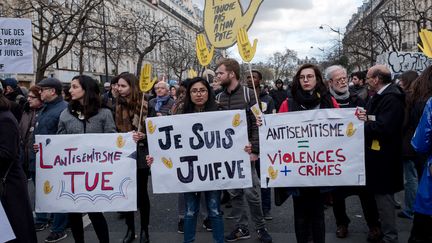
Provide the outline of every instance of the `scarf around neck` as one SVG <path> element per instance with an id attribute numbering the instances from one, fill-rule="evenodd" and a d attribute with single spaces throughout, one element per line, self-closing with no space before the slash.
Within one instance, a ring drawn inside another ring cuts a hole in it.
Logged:
<path id="1" fill-rule="evenodd" d="M 158 112 L 159 112 L 164 103 L 166 103 L 167 100 L 171 98 L 170 95 L 165 95 L 167 96 L 159 97 L 160 96 L 156 97 L 155 111 Z"/>
<path id="2" fill-rule="evenodd" d="M 299 105 L 309 110 L 309 109 L 313 109 L 320 105 L 321 99 L 321 95 L 315 90 L 311 93 L 300 89 L 294 94 L 294 98 Z"/>
<path id="3" fill-rule="evenodd" d="M 334 98 L 339 101 L 340 100 L 345 100 L 349 98 L 350 94 L 348 89 L 347 88 L 346 92 L 342 93 L 343 94 L 338 93 L 335 91 L 330 87 L 329 86 L 329 91 Z"/>

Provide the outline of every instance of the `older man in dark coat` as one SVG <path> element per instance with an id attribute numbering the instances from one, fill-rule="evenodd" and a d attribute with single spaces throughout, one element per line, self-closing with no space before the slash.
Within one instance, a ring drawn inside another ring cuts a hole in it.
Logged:
<path id="1" fill-rule="evenodd" d="M 365 120 L 366 170 L 366 186 L 374 193 L 380 217 L 383 236 L 382 242 L 389 242 L 393 243 L 398 242 L 398 233 L 395 222 L 395 210 L 393 198 L 395 193 L 403 189 L 402 156 L 402 128 L 404 117 L 405 96 L 400 87 L 392 83 L 390 70 L 385 66 L 381 65 L 376 65 L 369 69 L 367 75 L 367 83 L 371 89 L 377 92 L 371 99 L 366 108 L 366 113 L 360 111 L 359 118 Z"/>

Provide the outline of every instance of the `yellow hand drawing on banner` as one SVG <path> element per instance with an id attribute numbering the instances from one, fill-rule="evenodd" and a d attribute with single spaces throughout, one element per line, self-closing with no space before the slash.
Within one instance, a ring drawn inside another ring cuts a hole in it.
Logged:
<path id="1" fill-rule="evenodd" d="M 208 49 L 206 40 L 204 35 L 203 34 L 199 34 L 197 35 L 196 44 L 196 53 L 200 64 L 205 67 L 209 65 L 213 57 L 214 53 L 214 47 L 212 46 L 210 50 Z"/>
<path id="2" fill-rule="evenodd" d="M 252 47 L 246 31 L 244 28 L 241 28 L 238 33 L 237 38 L 237 44 L 240 56 L 242 57 L 243 61 L 249 63 L 253 58 L 256 52 L 256 49 L 258 40 L 256 39 L 255 39 Z"/>
<path id="3" fill-rule="evenodd" d="M 418 44 L 419 47 L 422 51 L 427 57 L 432 58 L 432 32 L 426 29 L 422 29 L 419 35 L 422 42 L 422 45 Z"/>
<path id="4" fill-rule="evenodd" d="M 204 26 L 206 34 L 211 44 L 216 48 L 228 48 L 235 44 L 238 30 L 241 28 L 249 29 L 253 21 L 260 6 L 264 0 L 251 0 L 249 7 L 242 7 L 240 1 L 241 0 L 206 0 L 204 8 Z M 247 9 L 246 12 L 243 13 L 243 9 Z"/>
<path id="5" fill-rule="evenodd" d="M 198 76 L 197 72 L 193 69 L 192 68 L 188 70 L 188 78 L 191 79 L 192 79 Z"/>
<path id="6" fill-rule="evenodd" d="M 141 70 L 139 85 L 141 92 L 147 92 L 151 90 L 154 84 L 157 80 L 157 77 L 156 77 L 152 80 L 151 81 L 152 69 L 152 65 L 150 64 L 145 64 Z"/>

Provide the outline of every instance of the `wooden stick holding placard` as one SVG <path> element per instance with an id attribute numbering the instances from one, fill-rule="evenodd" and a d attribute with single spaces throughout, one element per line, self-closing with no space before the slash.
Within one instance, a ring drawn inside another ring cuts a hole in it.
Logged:
<path id="1" fill-rule="evenodd" d="M 152 65 L 150 64 L 145 64 L 141 70 L 141 73 L 139 83 L 139 87 L 142 94 L 141 104 L 139 121 L 138 126 L 138 132 L 140 131 L 144 102 L 145 97 L 145 93 L 151 90 L 153 86 L 157 79 L 157 77 L 155 77 L 152 81 L 151 77 L 152 73 Z"/>
<path id="2" fill-rule="evenodd" d="M 255 85 L 253 78 L 252 67 L 251 62 L 255 54 L 258 40 L 256 38 L 254 41 L 253 46 L 251 46 L 246 30 L 244 28 L 240 28 L 238 33 L 237 36 L 237 44 L 240 56 L 241 56 L 244 62 L 248 63 L 249 70 L 249 74 L 251 75 L 253 89 L 254 91 L 257 107 L 260 113 L 261 113 L 261 108 L 260 110 L 259 103 L 257 93 Z"/>

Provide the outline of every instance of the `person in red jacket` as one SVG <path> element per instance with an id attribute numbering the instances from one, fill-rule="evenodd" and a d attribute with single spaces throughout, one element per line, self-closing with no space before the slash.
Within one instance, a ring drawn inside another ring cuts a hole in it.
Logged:
<path id="1" fill-rule="evenodd" d="M 317 66 L 310 64 L 303 64 L 294 77 L 291 91 L 293 96 L 292 98 L 287 98 L 280 107 L 279 112 L 286 112 L 330 108 L 339 108 L 339 106 L 334 98 L 329 93 L 323 81 L 322 75 Z M 325 237 L 324 202 L 324 195 L 319 187 L 303 187 L 297 188 L 293 194 L 294 210 L 295 232 L 298 243 L 305 243 L 309 242 L 309 236 L 312 234 L 313 243 L 325 243 Z M 281 192 L 278 189 L 275 193 Z"/>

